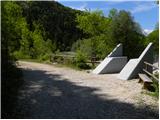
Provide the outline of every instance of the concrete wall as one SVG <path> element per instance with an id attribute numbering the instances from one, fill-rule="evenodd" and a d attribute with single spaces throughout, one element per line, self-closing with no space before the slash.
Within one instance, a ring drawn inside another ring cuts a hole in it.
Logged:
<path id="1" fill-rule="evenodd" d="M 95 74 L 99 74 L 112 73 L 116 73 L 120 72 L 125 65 L 126 65 L 127 61 L 127 57 L 112 57 L 108 58 L 109 62 L 107 62 L 106 66 L 104 63 L 103 65 L 105 66 L 102 70 Z"/>
<path id="2" fill-rule="evenodd" d="M 138 77 L 138 73 L 143 73 L 143 68 L 145 67 L 144 65 L 144 61 L 148 62 L 152 64 L 153 62 L 153 47 L 152 43 L 149 43 L 148 45 L 142 53 L 139 58 L 135 59 L 131 59 L 125 66 L 119 74 L 118 77 L 120 79 L 127 80 L 131 79 L 136 78 Z M 152 68 L 151 68 L 147 70 L 150 72 L 152 72 Z"/>
<path id="3" fill-rule="evenodd" d="M 115 73 L 120 72 L 127 62 L 127 57 L 123 57 L 122 54 L 123 56 L 123 48 L 122 44 L 118 44 L 115 48 L 102 62 L 94 69 L 92 73 L 97 74 L 113 73 Z"/>
<path id="4" fill-rule="evenodd" d="M 107 57 L 119 57 L 123 55 L 123 47 L 121 43 L 117 45 L 113 50 Z"/>

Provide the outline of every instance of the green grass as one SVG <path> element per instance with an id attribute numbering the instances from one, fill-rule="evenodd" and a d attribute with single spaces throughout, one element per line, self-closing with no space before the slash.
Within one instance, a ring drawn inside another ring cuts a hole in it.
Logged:
<path id="1" fill-rule="evenodd" d="M 156 98 L 159 99 L 159 82 L 153 78 L 152 77 L 153 84 L 152 82 L 151 87 L 152 89 L 148 91 L 146 91 L 146 95 L 147 94 Z M 155 74 L 158 78 L 159 74 L 160 73 L 156 74 L 158 73 Z"/>

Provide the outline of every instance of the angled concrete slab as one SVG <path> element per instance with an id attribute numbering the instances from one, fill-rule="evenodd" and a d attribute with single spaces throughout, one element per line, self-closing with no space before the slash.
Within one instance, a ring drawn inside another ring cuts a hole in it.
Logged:
<path id="1" fill-rule="evenodd" d="M 121 55 L 123 55 L 123 48 L 122 44 L 118 44 L 114 49 L 101 63 L 94 69 L 92 73 L 97 74 L 113 73 L 115 73 L 120 72 L 127 62 L 127 57 Z"/>
<path id="2" fill-rule="evenodd" d="M 117 45 L 107 57 L 118 57 L 123 56 L 123 45 L 121 43 Z"/>
<path id="3" fill-rule="evenodd" d="M 153 47 L 152 43 L 149 43 L 148 45 L 142 53 L 139 58 L 135 59 L 133 59 L 129 60 L 129 61 L 121 71 L 118 76 L 119 79 L 126 80 L 132 79 L 138 77 L 138 73 L 143 73 L 144 63 L 144 61 L 148 62 L 152 64 L 153 62 Z M 152 72 L 152 69 L 149 69 L 149 72 Z"/>

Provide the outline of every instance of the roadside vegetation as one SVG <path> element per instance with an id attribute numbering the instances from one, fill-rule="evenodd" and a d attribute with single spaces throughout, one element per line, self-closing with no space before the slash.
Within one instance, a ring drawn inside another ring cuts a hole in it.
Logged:
<path id="1" fill-rule="evenodd" d="M 147 91 L 147 94 L 157 98 L 158 100 L 159 98 L 159 81 L 155 80 L 157 79 L 151 78 L 153 82 L 151 86 L 153 88 L 149 91 Z M 158 78 L 159 78 L 159 73 L 157 72 L 153 74 Z"/>

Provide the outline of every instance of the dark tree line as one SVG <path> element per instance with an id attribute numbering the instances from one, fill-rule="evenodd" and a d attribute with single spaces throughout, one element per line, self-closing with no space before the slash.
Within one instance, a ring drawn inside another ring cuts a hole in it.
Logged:
<path id="1" fill-rule="evenodd" d="M 70 50 L 72 45 L 77 39 L 81 38 L 83 34 L 80 30 L 76 28 L 76 24 L 78 24 L 75 22 L 76 14 L 80 14 L 83 12 L 69 8 L 62 5 L 57 2 L 51 1 L 45 1 L 47 2 L 41 1 L 35 1 L 37 2 L 31 1 L 33 2 L 17 2 L 21 7 L 22 5 L 23 12 L 23 16 L 26 17 L 26 20 L 29 26 L 30 31 L 31 30 L 35 29 L 33 27 L 33 22 L 40 24 L 45 32 L 43 35 L 45 39 L 50 39 L 55 46 L 56 48 L 54 49 L 58 49 L 61 51 L 66 51 Z"/>

